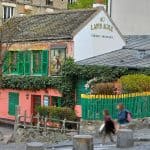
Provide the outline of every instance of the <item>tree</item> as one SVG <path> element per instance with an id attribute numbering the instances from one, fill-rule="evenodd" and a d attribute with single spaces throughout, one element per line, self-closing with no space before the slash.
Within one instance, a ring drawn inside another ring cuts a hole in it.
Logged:
<path id="1" fill-rule="evenodd" d="M 92 6 L 95 1 L 96 0 L 77 0 L 77 2 L 73 4 L 72 4 L 68 7 L 71 9 L 79 9 L 82 8 L 80 9 L 85 8 L 92 8 Z"/>

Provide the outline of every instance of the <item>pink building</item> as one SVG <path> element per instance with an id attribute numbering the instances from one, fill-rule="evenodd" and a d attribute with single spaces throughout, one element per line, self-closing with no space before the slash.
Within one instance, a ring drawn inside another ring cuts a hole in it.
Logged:
<path id="1" fill-rule="evenodd" d="M 3 77 L 9 78 L 14 77 L 44 77 L 53 76 L 57 77 L 61 75 L 61 67 L 66 57 L 73 57 L 77 61 L 94 56 L 122 48 L 125 44 L 123 39 L 120 33 L 115 26 L 111 19 L 108 17 L 103 9 L 99 8 L 99 9 L 78 10 L 72 11 L 66 11 L 48 14 L 12 18 L 4 24 L 3 31 L 1 34 L 1 39 L 2 49 L 1 53 L 6 52 L 3 67 Z M 34 91 L 27 89 L 20 90 L 16 85 L 10 86 L 8 82 L 8 87 L 12 88 L 4 88 L 0 90 L 0 118 L 14 119 L 16 105 L 19 105 L 21 109 L 21 112 L 27 111 L 27 115 L 35 114 L 35 107 L 39 105 L 60 105 L 60 100 L 62 96 L 61 92 L 57 89 L 51 86 L 46 88 Z"/>

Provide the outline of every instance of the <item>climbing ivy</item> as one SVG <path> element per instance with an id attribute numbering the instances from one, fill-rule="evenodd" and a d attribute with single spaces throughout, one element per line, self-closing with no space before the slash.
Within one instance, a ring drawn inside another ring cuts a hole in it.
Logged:
<path id="1" fill-rule="evenodd" d="M 72 58 L 67 58 L 62 68 L 62 76 L 60 77 L 52 77 L 54 76 L 48 77 L 42 77 L 22 76 L 4 76 L 0 78 L 0 88 L 7 89 L 29 90 L 33 90 L 33 91 L 42 89 L 51 88 L 56 88 L 62 92 L 64 101 L 64 106 L 69 105 L 74 105 L 74 92 L 77 81 L 80 80 L 85 79 L 83 80 L 88 80 L 97 76 L 98 82 L 111 82 L 116 80 L 122 76 L 124 75 L 141 73 L 143 74 L 150 75 L 150 69 L 130 69 L 123 67 L 117 67 L 99 66 L 93 65 L 95 66 L 90 66 L 80 65 L 76 64 Z"/>

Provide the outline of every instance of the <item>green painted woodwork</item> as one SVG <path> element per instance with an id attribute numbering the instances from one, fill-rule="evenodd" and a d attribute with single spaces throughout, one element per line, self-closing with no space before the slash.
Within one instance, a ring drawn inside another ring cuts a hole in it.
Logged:
<path id="1" fill-rule="evenodd" d="M 114 99 L 109 98 L 105 98 L 93 99 L 95 98 L 90 99 L 86 99 L 82 98 L 81 102 L 82 108 L 82 118 L 85 120 L 102 120 L 103 118 L 102 112 L 104 109 L 108 109 L 113 118 L 117 118 L 117 112 L 118 114 L 116 107 L 118 103 L 123 103 L 128 110 L 132 112 L 133 118 L 138 118 L 149 117 L 150 115 L 150 96 L 136 96 L 134 97 L 127 97 L 117 98 L 117 97 Z"/>
<path id="2" fill-rule="evenodd" d="M 42 72 L 42 67 L 41 69 L 42 64 L 41 66 L 42 62 L 42 58 L 41 60 L 42 55 L 42 51 L 33 51 L 32 54 L 33 58 L 32 62 L 33 60 L 33 70 L 32 68 L 33 74 L 39 74 L 39 76 Z"/>
<path id="3" fill-rule="evenodd" d="M 49 54 L 48 50 L 42 50 L 40 51 L 10 51 L 5 54 L 4 62 L 3 67 L 3 74 L 7 74 L 22 75 L 41 75 L 48 76 Z M 31 71 L 32 69 L 32 73 Z"/>
<path id="4" fill-rule="evenodd" d="M 88 92 L 85 88 L 86 81 L 84 80 L 79 80 L 76 84 L 76 90 L 75 88 L 76 92 L 76 104 L 80 105 L 81 103 L 81 94 L 89 92 L 89 90 Z"/>
<path id="5" fill-rule="evenodd" d="M 9 52 L 6 52 L 4 56 L 3 69 L 3 74 L 8 74 L 9 72 Z"/>
<path id="6" fill-rule="evenodd" d="M 9 109 L 8 107 L 9 113 L 8 111 L 9 115 L 13 115 L 13 117 L 16 113 L 16 106 L 19 105 L 19 94 L 17 93 L 10 92 L 9 95 L 9 104 L 8 105 Z"/>
<path id="7" fill-rule="evenodd" d="M 18 67 L 18 73 L 19 75 L 23 75 L 24 73 L 24 53 L 21 51 L 20 51 L 17 53 L 18 57 L 18 61 L 17 59 Z"/>
<path id="8" fill-rule="evenodd" d="M 49 60 L 48 62 L 49 58 L 49 54 L 47 50 L 43 50 L 42 53 L 42 67 L 41 65 L 42 71 L 42 75 L 43 75 L 47 76 L 48 74 L 48 68 Z"/>
<path id="9" fill-rule="evenodd" d="M 18 60 L 18 52 L 10 51 L 9 57 L 9 61 L 10 67 L 9 66 L 10 69 L 9 70 L 11 74 L 17 74 L 19 69 L 18 68 L 18 62 L 17 64 Z"/>
<path id="10" fill-rule="evenodd" d="M 24 54 L 24 74 L 26 75 L 30 75 L 31 73 L 31 51 L 25 51 Z"/>

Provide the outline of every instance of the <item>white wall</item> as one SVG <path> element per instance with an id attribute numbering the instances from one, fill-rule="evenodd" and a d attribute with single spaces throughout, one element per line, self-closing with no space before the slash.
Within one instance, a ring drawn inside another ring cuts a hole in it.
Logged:
<path id="1" fill-rule="evenodd" d="M 74 38 L 74 55 L 75 61 L 77 61 L 92 57 L 98 55 L 99 55 L 115 50 L 121 49 L 125 44 L 123 40 L 120 36 L 116 29 L 110 21 L 106 15 L 102 10 L 101 12 L 90 21 Z M 109 27 L 109 29 L 104 29 L 105 26 Z M 97 25 L 97 29 L 93 28 Z M 101 25 L 103 26 L 101 29 Z"/>
<path id="2" fill-rule="evenodd" d="M 126 35 L 133 35 L 137 34 L 138 35 L 144 34 L 146 35 L 150 35 L 150 0 L 112 0 L 111 14 L 112 18 L 122 33 Z"/>

